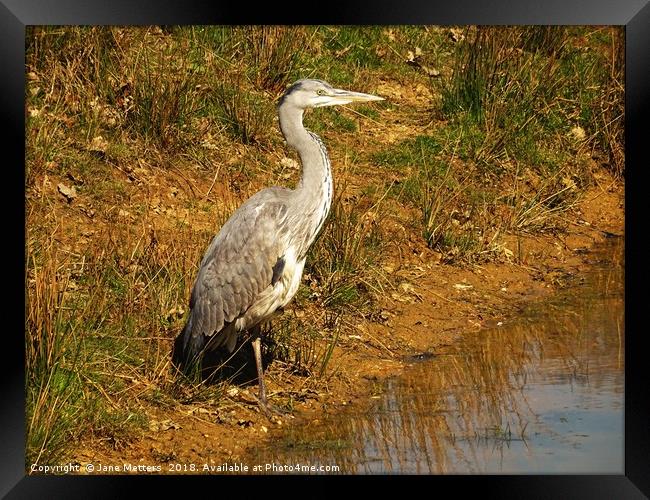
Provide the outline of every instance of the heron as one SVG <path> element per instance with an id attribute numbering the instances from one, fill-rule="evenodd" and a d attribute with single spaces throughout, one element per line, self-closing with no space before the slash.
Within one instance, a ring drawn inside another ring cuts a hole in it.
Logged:
<path id="1" fill-rule="evenodd" d="M 258 375 L 259 405 L 264 413 L 270 413 L 264 380 L 261 350 L 261 325 L 289 303 L 298 291 L 308 251 L 322 228 L 331 207 L 333 188 L 331 165 L 326 147 L 320 137 L 303 126 L 303 116 L 306 109 L 382 100 L 379 96 L 335 88 L 325 81 L 314 79 L 301 79 L 289 87 L 278 102 L 279 125 L 287 145 L 297 150 L 302 164 L 301 178 L 295 189 L 276 186 L 263 189 L 252 196 L 235 211 L 212 240 L 203 257 L 191 291 L 187 322 L 174 342 L 173 363 L 187 375 L 199 365 L 203 355 L 207 350 L 225 349 L 229 354 L 234 351 L 239 336 L 246 333 L 250 335 Z"/>

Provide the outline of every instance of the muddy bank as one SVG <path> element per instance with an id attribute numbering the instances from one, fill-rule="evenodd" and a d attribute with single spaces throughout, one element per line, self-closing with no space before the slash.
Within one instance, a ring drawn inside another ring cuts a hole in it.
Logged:
<path id="1" fill-rule="evenodd" d="M 612 234 L 622 235 L 624 224 L 623 187 L 602 176 L 598 186 L 585 193 L 582 201 L 567 217 L 566 231 L 560 234 L 510 236 L 504 240 L 510 262 L 459 267 L 442 264 L 437 255 L 424 246 L 396 240 L 409 251 L 395 253 L 388 267 L 396 286 L 387 292 L 374 319 L 355 319 L 354 334 L 341 335 L 324 378 L 307 377 L 292 373 L 281 363 L 271 363 L 267 370 L 267 382 L 272 401 L 285 402 L 289 398 L 294 409 L 292 414 L 279 417 L 272 422 L 258 412 L 254 397 L 256 385 L 233 387 L 228 391 L 227 402 L 217 408 L 193 404 L 148 410 L 151 427 L 136 439 L 123 443 L 103 441 L 84 443 L 73 460 L 81 464 L 96 463 L 117 465 L 126 463 L 156 466 L 154 473 L 226 473 L 209 467 L 237 463 L 262 441 L 279 434 L 299 421 L 315 421 L 348 405 L 354 405 L 361 410 L 371 402 L 386 379 L 397 375 L 416 358 L 426 356 L 483 327 L 506 323 L 517 317 L 523 305 L 550 295 L 580 278 L 580 273 L 590 265 L 589 249 Z"/>

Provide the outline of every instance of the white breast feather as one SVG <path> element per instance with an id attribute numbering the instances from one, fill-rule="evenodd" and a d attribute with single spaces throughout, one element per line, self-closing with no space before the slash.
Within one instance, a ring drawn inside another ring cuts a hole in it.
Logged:
<path id="1" fill-rule="evenodd" d="M 298 261 L 293 251 L 289 250 L 284 256 L 285 263 L 281 278 L 273 285 L 268 287 L 261 293 L 256 301 L 246 312 L 243 316 L 237 319 L 236 328 L 241 331 L 248 329 L 271 316 L 276 310 L 287 305 L 298 291 L 305 263 L 305 259 Z"/>

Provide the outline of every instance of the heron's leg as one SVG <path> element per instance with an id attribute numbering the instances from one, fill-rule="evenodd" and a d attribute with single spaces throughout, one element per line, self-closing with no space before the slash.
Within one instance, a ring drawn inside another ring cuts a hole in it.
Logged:
<path id="1" fill-rule="evenodd" d="M 266 392 L 263 374 L 263 369 L 261 351 L 261 337 L 257 335 L 252 343 L 257 369 L 258 376 L 259 392 L 259 397 L 260 403 L 263 407 L 267 407 L 268 405 L 266 396 Z"/>
<path id="2" fill-rule="evenodd" d="M 254 337 L 252 344 L 257 368 L 259 389 L 259 405 L 262 412 L 271 420 L 273 420 L 273 413 L 279 416 L 286 415 L 288 412 L 275 406 L 268 402 L 266 392 L 263 371 L 262 357 L 261 352 L 261 342 L 260 327 L 255 327 L 257 328 L 251 331 Z"/>

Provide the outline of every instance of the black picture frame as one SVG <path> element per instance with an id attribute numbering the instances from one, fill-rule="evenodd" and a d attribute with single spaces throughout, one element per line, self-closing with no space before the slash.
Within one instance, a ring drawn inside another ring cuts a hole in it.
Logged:
<path id="1" fill-rule="evenodd" d="M 5 292 L 24 284 L 24 275 L 18 263 L 24 261 L 25 205 L 17 185 L 24 185 L 25 131 L 24 85 L 25 26 L 32 25 L 279 24 L 560 24 L 626 25 L 626 224 L 626 266 L 634 271 L 626 276 L 626 305 L 625 473 L 621 475 L 587 475 L 374 477 L 366 484 L 385 490 L 394 486 L 408 495 L 402 480 L 415 480 L 432 495 L 442 494 L 440 488 L 453 488 L 454 495 L 461 496 L 471 491 L 486 498 L 646 498 L 650 493 L 650 444 L 649 389 L 645 382 L 643 313 L 644 287 L 649 281 L 643 239 L 648 202 L 642 191 L 646 185 L 644 175 L 649 165 L 645 131 L 650 83 L 650 7 L 647 0 L 561 0 L 539 2 L 535 0 L 512 0 L 433 2 L 403 1 L 286 3 L 253 4 L 191 1 L 101 2 L 97 0 L 0 0 L 0 107 L 5 125 L 3 154 L 8 178 L 3 195 L 5 223 L 17 225 L 6 238 L 4 269 L 10 272 L 4 280 Z M 24 357 L 24 338 L 15 329 L 7 326 L 3 336 L 1 438 L 0 494 L 9 498 L 112 498 L 132 492 L 136 482 L 148 489 L 154 481 L 171 493 L 195 495 L 197 486 L 188 489 L 188 480 L 205 486 L 210 495 L 222 494 L 246 480 L 258 485 L 264 482 L 267 492 L 276 490 L 287 495 L 326 495 L 331 478 L 301 476 L 258 478 L 215 477 L 25 476 Z M 5 317 L 14 323 L 15 311 L 24 310 L 24 295 L 11 292 L 5 294 Z M 338 478 L 336 488 L 351 491 L 358 478 Z"/>

